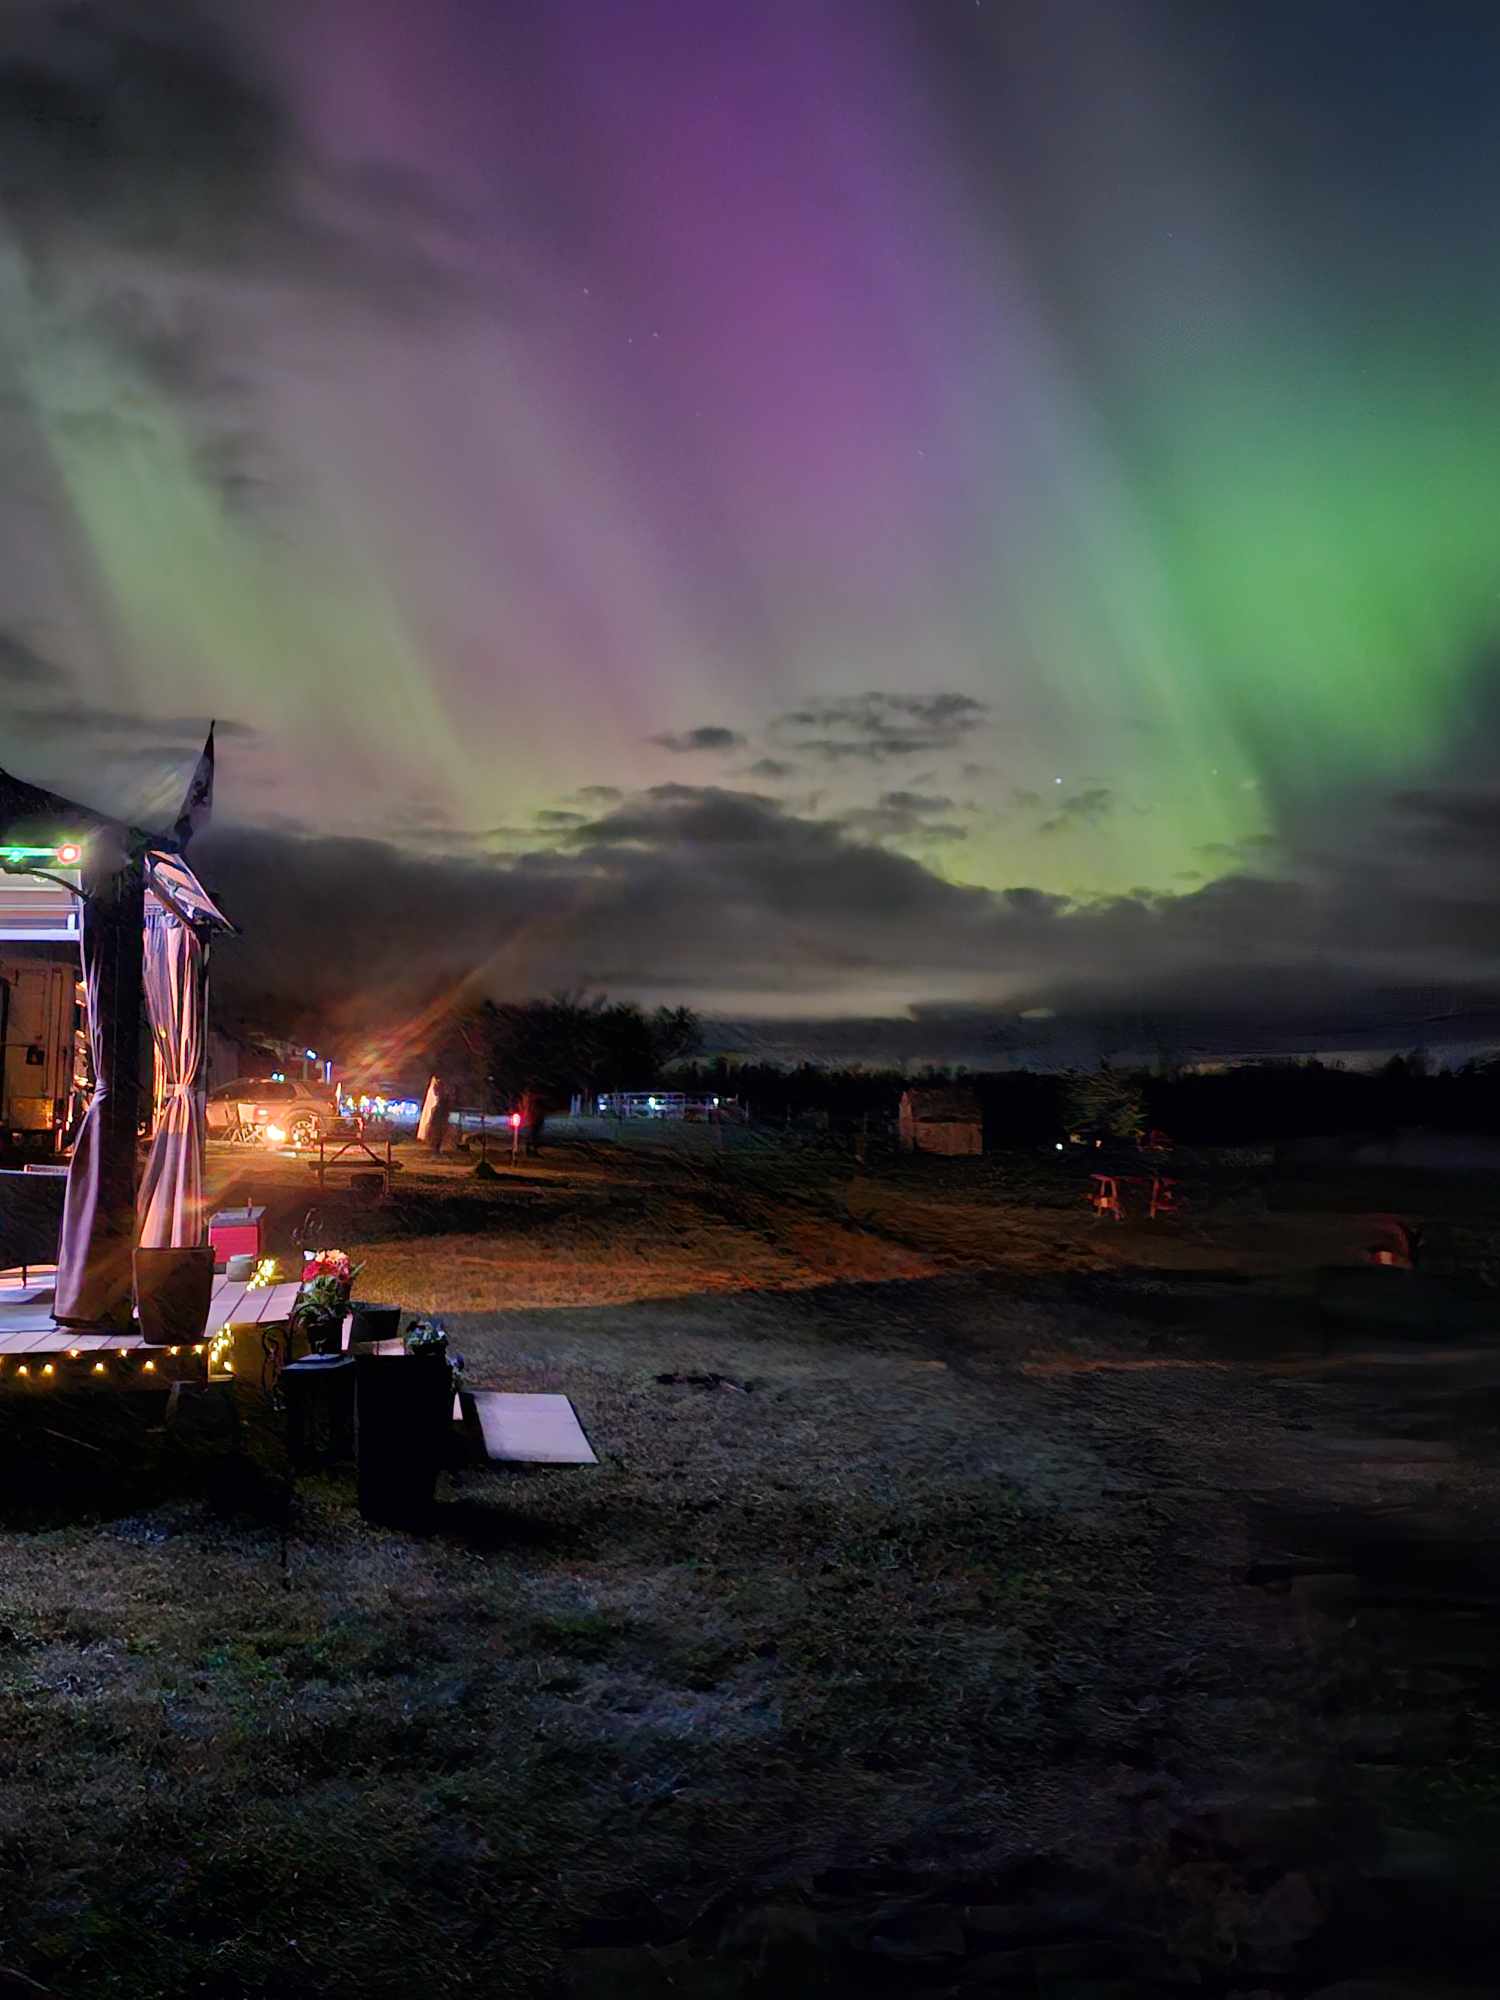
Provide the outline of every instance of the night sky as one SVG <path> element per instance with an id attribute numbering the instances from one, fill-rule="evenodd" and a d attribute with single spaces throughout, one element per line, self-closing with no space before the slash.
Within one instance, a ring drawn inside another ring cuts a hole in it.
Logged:
<path id="1" fill-rule="evenodd" d="M 1314 998 L 1373 1019 L 1394 988 L 1428 992 L 1437 1011 L 1500 988 L 1500 652 L 1500 13 L 1491 5 L 1125 0 L 343 0 L 57 6 L 7 0 L 0 45 L 0 763 L 109 808 L 170 821 L 209 715 L 220 717 L 219 821 L 202 861 L 246 927 L 241 980 L 480 972 L 504 992 L 587 984 L 732 1015 L 866 1016 L 947 1005 L 1067 1011 L 1105 1003 L 1276 1010 Z"/>

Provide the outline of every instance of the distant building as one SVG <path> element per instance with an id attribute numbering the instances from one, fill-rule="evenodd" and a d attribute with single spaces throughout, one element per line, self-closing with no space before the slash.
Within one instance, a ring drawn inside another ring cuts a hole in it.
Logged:
<path id="1" fill-rule="evenodd" d="M 931 1152 L 951 1156 L 970 1156 L 983 1154 L 982 1112 L 977 1096 L 970 1090 L 953 1087 L 912 1088 L 902 1094 L 899 1110 L 899 1137 L 902 1150 Z"/>
<path id="2" fill-rule="evenodd" d="M 737 1098 L 706 1094 L 689 1094 L 663 1090 L 656 1092 L 619 1092 L 599 1094 L 591 1100 L 575 1095 L 572 1102 L 571 1116 L 592 1115 L 616 1119 L 665 1119 L 718 1122 L 742 1121 L 745 1113 Z"/>

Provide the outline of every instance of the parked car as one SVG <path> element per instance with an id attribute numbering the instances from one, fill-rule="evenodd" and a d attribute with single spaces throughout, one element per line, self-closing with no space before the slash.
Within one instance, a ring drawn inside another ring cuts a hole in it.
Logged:
<path id="1" fill-rule="evenodd" d="M 315 1145 L 320 1135 L 329 1135 L 345 1127 L 335 1091 L 321 1083 L 263 1078 L 234 1080 L 210 1091 L 205 1105 L 208 1135 L 221 1138 L 259 1138 L 272 1144 Z"/>

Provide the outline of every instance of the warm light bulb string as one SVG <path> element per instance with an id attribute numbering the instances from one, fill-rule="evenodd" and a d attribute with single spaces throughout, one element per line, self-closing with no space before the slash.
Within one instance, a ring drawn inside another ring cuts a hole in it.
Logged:
<path id="1" fill-rule="evenodd" d="M 118 1373 L 125 1376 L 134 1371 L 147 1376 L 157 1376 L 160 1357 L 175 1359 L 186 1353 L 200 1357 L 208 1353 L 211 1367 L 221 1351 L 215 1343 L 194 1343 L 145 1350 L 140 1348 L 71 1349 L 53 1356 L 0 1357 L 0 1381 L 23 1381 L 29 1384 L 58 1381 Z M 169 1372 L 164 1380 L 187 1379 Z"/>

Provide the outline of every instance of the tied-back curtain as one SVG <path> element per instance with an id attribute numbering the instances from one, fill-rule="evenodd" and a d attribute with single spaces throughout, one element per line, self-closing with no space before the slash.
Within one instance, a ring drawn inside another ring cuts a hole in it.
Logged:
<path id="1" fill-rule="evenodd" d="M 206 1005 L 207 940 L 152 898 L 147 899 L 144 937 L 144 988 L 155 1054 L 158 1111 L 140 1192 L 140 1245 L 144 1248 L 194 1247 L 204 1242 L 203 1170 L 206 1134 L 204 1080 L 207 1040 Z"/>
<path id="2" fill-rule="evenodd" d="M 96 1087 L 76 1139 L 68 1176 L 59 1250 L 54 1315 L 60 1323 L 80 1327 L 129 1327 L 132 1312 L 136 1150 L 140 1098 L 139 1055 L 141 1025 L 144 874 L 138 861 L 119 868 L 85 868 L 81 947 L 88 1037 Z"/>

